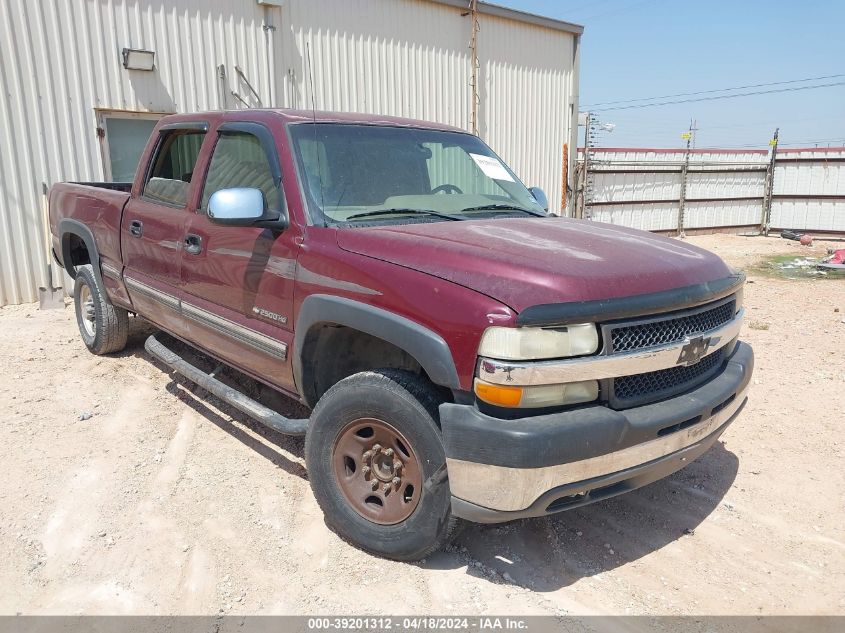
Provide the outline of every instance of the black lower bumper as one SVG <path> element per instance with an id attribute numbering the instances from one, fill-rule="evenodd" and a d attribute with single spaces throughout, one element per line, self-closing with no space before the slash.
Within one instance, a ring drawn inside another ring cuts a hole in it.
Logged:
<path id="1" fill-rule="evenodd" d="M 744 407 L 746 392 L 753 369 L 753 352 L 747 344 L 737 343 L 723 370 L 706 383 L 687 393 L 664 401 L 622 411 L 617 411 L 598 405 L 553 414 L 513 420 L 503 420 L 485 415 L 473 406 L 448 404 L 441 406 L 441 421 L 455 515 L 474 521 L 488 523 L 549 514 L 611 497 L 653 482 L 682 468 L 708 450 Z"/>

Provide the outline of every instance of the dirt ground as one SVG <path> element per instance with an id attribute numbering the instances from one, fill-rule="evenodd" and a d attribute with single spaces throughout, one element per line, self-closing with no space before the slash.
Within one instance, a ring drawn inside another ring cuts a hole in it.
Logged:
<path id="1" fill-rule="evenodd" d="M 751 272 L 745 295 L 747 318 L 742 337 L 755 348 L 757 364 L 749 406 L 713 450 L 672 477 L 627 495 L 555 516 L 500 526 L 468 526 L 452 547 L 416 565 L 379 560 L 349 546 L 327 528 L 310 491 L 303 465 L 303 442 L 269 432 L 164 372 L 143 350 L 144 327 L 136 327 L 128 350 L 112 358 L 89 355 L 81 342 L 70 303 L 64 310 L 39 311 L 35 304 L 0 309 L 0 509 L 0 613 L 77 614 L 603 614 L 845 614 L 845 280 L 784 280 Z M 698 236 L 688 241 L 710 248 L 736 267 L 753 268 L 763 256 L 823 254 L 829 243 L 807 248 L 783 239 Z"/>

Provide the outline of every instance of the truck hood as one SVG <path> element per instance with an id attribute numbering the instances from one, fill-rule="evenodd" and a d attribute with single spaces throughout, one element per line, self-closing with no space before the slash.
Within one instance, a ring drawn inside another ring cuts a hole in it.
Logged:
<path id="1" fill-rule="evenodd" d="M 337 232 L 338 245 L 345 250 L 416 270 L 472 289 L 498 300 L 518 312 L 539 304 L 607 299 L 662 291 L 727 277 L 731 272 L 721 259 L 708 251 L 678 240 L 608 224 L 563 218 L 502 218 L 498 219 L 435 222 L 341 230 Z"/>

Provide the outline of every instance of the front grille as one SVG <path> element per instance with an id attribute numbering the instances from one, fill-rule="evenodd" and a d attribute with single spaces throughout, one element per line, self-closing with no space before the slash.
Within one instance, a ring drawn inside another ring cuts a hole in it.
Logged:
<path id="1" fill-rule="evenodd" d="M 719 327 L 730 321 L 735 315 L 735 298 L 710 308 L 665 319 L 656 319 L 629 325 L 610 326 L 610 352 L 615 353 L 659 346 L 682 341 L 688 336 L 695 336 Z"/>
<path id="2" fill-rule="evenodd" d="M 678 394 L 699 384 L 718 371 L 725 359 L 727 347 L 723 348 L 705 357 L 696 364 L 689 366 L 678 366 L 657 371 L 617 378 L 612 381 L 610 403 L 613 408 L 626 408 L 636 406 Z"/>

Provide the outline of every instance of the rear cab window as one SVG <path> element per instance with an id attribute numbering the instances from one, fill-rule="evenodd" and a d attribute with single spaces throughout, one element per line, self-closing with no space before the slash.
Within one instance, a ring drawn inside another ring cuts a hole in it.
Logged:
<path id="1" fill-rule="evenodd" d="M 181 208 L 187 205 L 189 188 L 194 176 L 195 167 L 206 132 L 200 129 L 173 129 L 161 133 L 142 191 L 142 196 L 151 202 Z"/>

